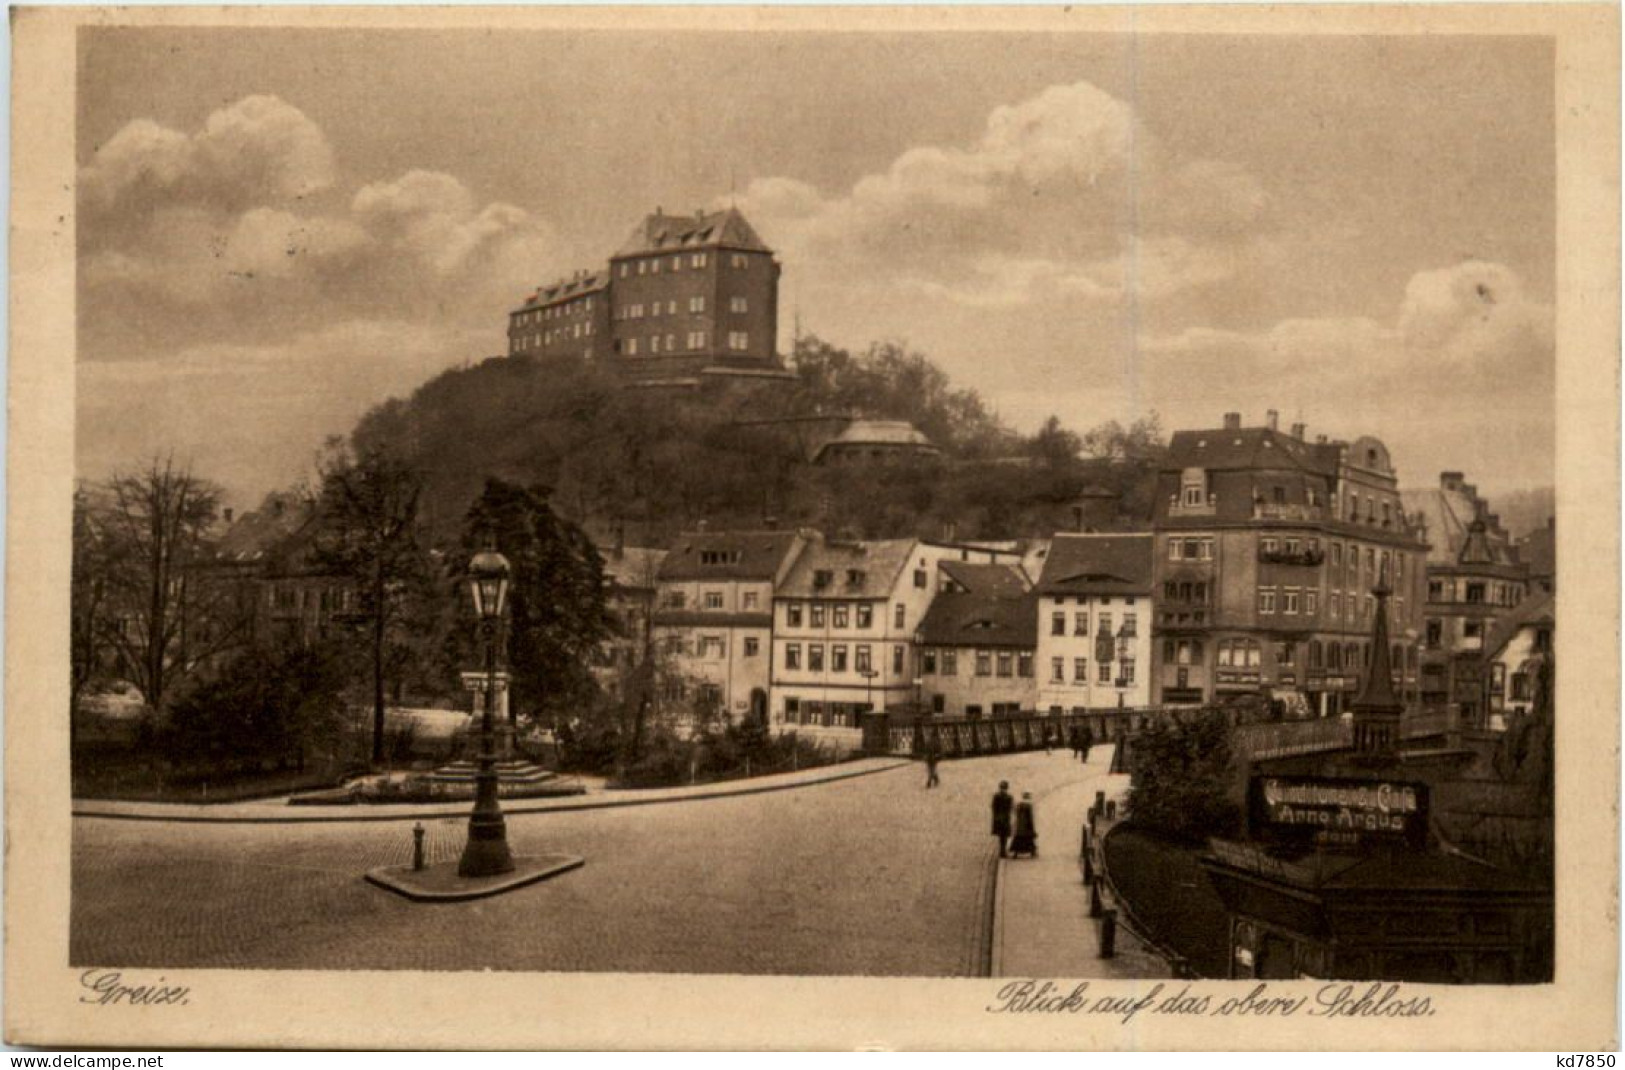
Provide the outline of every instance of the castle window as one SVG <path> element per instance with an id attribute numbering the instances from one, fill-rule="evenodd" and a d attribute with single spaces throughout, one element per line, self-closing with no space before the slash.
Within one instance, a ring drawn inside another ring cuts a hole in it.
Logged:
<path id="1" fill-rule="evenodd" d="M 671 259 L 671 271 L 676 272 L 681 270 L 681 255 L 674 255 Z"/>
<path id="2" fill-rule="evenodd" d="M 691 255 L 690 264 L 692 268 L 701 268 L 707 265 L 707 253 L 695 253 Z"/>
<path id="3" fill-rule="evenodd" d="M 730 312 L 737 313 L 746 313 L 748 310 L 748 299 L 743 296 L 734 296 L 730 298 Z"/>
<path id="4" fill-rule="evenodd" d="M 659 353 L 661 350 L 661 339 L 659 335 L 651 336 L 650 343 L 650 353 Z"/>
<path id="5" fill-rule="evenodd" d="M 743 269 L 747 267 L 747 258 L 741 254 L 736 253 L 730 255 L 730 267 L 737 269 Z"/>
<path id="6" fill-rule="evenodd" d="M 661 261 L 657 257 L 649 262 L 649 270 L 651 274 L 660 274 Z"/>
<path id="7" fill-rule="evenodd" d="M 674 299 L 667 302 L 667 313 L 674 316 L 677 312 L 677 301 Z"/>
<path id="8" fill-rule="evenodd" d="M 638 340 L 635 338 L 628 338 L 625 341 L 627 355 L 634 356 L 638 355 Z"/>
<path id="9" fill-rule="evenodd" d="M 668 334 L 665 339 L 666 349 L 669 352 L 676 350 L 676 334 Z"/>
<path id="10" fill-rule="evenodd" d="M 645 274 L 647 269 L 645 261 L 641 260 L 637 262 L 637 274 L 641 276 Z"/>
<path id="11" fill-rule="evenodd" d="M 690 297 L 689 304 L 689 313 L 703 313 L 705 310 L 705 298 L 701 296 Z"/>
<path id="12" fill-rule="evenodd" d="M 737 331 L 731 331 L 728 335 L 728 345 L 731 350 L 744 350 L 748 349 L 748 336 L 747 332 Z"/>

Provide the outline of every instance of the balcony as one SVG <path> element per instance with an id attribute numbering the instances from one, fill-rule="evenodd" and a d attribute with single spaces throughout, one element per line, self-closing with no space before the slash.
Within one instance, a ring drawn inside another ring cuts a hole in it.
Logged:
<path id="1" fill-rule="evenodd" d="M 1269 550 L 1259 547 L 1258 558 L 1260 563 L 1314 567 L 1321 565 L 1325 558 L 1324 551 L 1319 549 L 1302 549 L 1295 551 L 1280 549 Z"/>
<path id="2" fill-rule="evenodd" d="M 1327 510 L 1325 506 L 1296 503 L 1270 503 L 1254 500 L 1251 519 L 1260 520 L 1276 520 L 1302 522 L 1317 522 L 1327 520 Z"/>

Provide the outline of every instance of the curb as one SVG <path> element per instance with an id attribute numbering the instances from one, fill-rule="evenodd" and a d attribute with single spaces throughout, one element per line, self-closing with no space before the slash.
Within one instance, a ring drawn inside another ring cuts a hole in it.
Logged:
<path id="1" fill-rule="evenodd" d="M 76 806 L 71 812 L 72 817 L 91 819 L 168 823 L 211 824 L 284 824 L 369 823 L 467 817 L 469 810 L 465 805 L 453 810 L 436 809 L 400 814 L 306 814 L 283 816 L 248 816 L 101 812 Z M 561 813 L 709 800 L 792 790 L 836 782 L 889 771 L 910 764 L 907 760 L 899 759 L 878 767 L 842 772 L 787 784 L 762 785 L 736 790 L 715 790 L 658 798 L 597 799 L 581 803 L 503 807 L 503 814 L 508 817 L 526 815 Z"/>
<path id="2" fill-rule="evenodd" d="M 993 886 L 984 952 L 982 959 L 983 971 L 982 976 L 997 978 L 1003 976 L 1004 941 L 1005 933 L 1005 884 L 1002 878 L 1006 859 L 995 854 L 991 860 Z"/>

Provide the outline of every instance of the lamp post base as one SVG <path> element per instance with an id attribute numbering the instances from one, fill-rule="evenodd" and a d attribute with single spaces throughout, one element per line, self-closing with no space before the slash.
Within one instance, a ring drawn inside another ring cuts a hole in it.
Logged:
<path id="1" fill-rule="evenodd" d="M 468 839 L 458 866 L 459 875 L 465 877 L 486 877 L 497 876 L 511 872 L 516 868 L 505 834 L 505 822 L 499 813 L 494 822 L 482 819 L 486 815 L 476 815 L 470 822 Z"/>

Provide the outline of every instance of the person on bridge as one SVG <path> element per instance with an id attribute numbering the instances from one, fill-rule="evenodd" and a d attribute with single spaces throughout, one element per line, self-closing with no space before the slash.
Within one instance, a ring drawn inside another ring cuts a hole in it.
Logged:
<path id="1" fill-rule="evenodd" d="M 926 747 L 925 759 L 928 769 L 928 777 L 925 787 L 929 789 L 939 785 L 938 765 L 940 760 L 940 751 L 936 742 L 932 741 Z"/>
<path id="2" fill-rule="evenodd" d="M 992 796 L 992 833 L 998 840 L 1000 858 L 1006 857 L 1008 843 L 1012 830 L 1012 816 L 1014 800 L 1008 790 L 1008 781 L 1000 781 L 997 792 Z"/>
<path id="3" fill-rule="evenodd" d="M 1094 742 L 1092 730 L 1087 723 L 1079 727 L 1077 731 L 1077 750 L 1081 761 L 1086 764 Z"/>
<path id="4" fill-rule="evenodd" d="M 1023 792 L 1021 801 L 1016 804 L 1014 815 L 1014 833 L 1009 850 L 1012 857 L 1024 854 L 1037 857 L 1037 837 L 1034 808 L 1031 792 Z"/>

